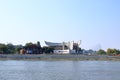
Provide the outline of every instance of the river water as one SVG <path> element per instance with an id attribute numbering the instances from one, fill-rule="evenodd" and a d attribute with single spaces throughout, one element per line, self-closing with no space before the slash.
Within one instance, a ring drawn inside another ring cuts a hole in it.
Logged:
<path id="1" fill-rule="evenodd" d="M 34 60 L 29 61 L 15 60 L 8 60 L 2 61 L 1 59 L 0 64 L 0 80 L 120 80 L 120 62 L 118 61 L 38 61 Z"/>

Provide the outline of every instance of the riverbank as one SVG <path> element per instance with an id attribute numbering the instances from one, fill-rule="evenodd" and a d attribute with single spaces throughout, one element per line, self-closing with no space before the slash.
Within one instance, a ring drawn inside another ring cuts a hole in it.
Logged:
<path id="1" fill-rule="evenodd" d="M 0 60 L 10 60 L 8 59 L 12 60 L 10 59 L 15 60 L 116 60 L 120 61 L 120 56 L 115 56 L 101 55 L 60 55 L 50 54 L 52 55 L 44 54 L 36 54 L 38 55 L 34 54 L 26 54 L 22 55 L 18 54 L 0 54 Z"/>

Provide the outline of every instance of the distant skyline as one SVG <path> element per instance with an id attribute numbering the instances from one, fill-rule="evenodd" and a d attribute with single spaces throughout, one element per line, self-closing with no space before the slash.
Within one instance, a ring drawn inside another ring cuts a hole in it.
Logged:
<path id="1" fill-rule="evenodd" d="M 94 50 L 101 48 L 105 50 L 108 48 L 113 48 L 120 49 L 120 0 L 0 0 L 0 43 L 7 43 L 20 44 L 24 45 L 25 43 L 30 42 L 37 43 L 35 42 L 40 41 L 42 46 L 45 46 L 44 41 L 58 42 L 69 41 L 75 41 L 82 40 L 81 48 L 86 49 L 96 49 Z"/>

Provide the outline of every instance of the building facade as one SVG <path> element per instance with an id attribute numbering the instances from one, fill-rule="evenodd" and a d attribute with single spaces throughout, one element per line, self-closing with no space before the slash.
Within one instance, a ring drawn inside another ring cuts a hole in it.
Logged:
<path id="1" fill-rule="evenodd" d="M 59 43 L 49 42 L 45 41 L 45 44 L 50 47 L 53 47 L 54 49 L 53 53 L 54 52 L 56 54 L 66 54 L 79 53 L 80 49 L 80 47 L 79 47 L 81 43 L 81 40 L 77 42 L 72 41 Z"/>

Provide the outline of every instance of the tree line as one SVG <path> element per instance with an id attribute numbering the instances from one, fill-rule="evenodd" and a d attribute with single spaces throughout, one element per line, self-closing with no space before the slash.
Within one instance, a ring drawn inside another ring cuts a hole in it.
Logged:
<path id="1" fill-rule="evenodd" d="M 6 44 L 2 43 L 0 43 L 0 54 L 10 54 L 19 53 L 17 54 L 21 53 L 22 50 L 23 55 L 25 53 L 32 54 L 30 53 L 36 54 L 40 54 L 44 53 L 48 54 L 53 53 L 54 49 L 53 47 L 43 46 L 42 48 L 39 41 L 36 43 L 29 42 L 24 45 L 25 46 L 21 45 L 14 45 L 11 43 Z M 95 51 L 96 54 L 103 55 L 120 55 L 120 50 L 118 49 L 114 49 L 108 48 L 107 51 L 106 51 L 102 49 L 98 50 L 100 51 Z M 83 50 L 82 52 L 82 49 L 80 54 L 82 54 Z M 90 51 L 87 52 L 94 52 L 90 50 Z"/>
<path id="2" fill-rule="evenodd" d="M 24 53 L 30 53 L 31 50 L 32 52 L 32 53 L 36 54 L 49 53 L 53 53 L 54 48 L 46 46 L 41 47 L 39 40 L 37 43 L 35 43 L 29 42 L 24 45 L 25 46 L 21 45 L 14 45 L 11 43 L 6 44 L 2 43 L 0 43 L 0 54 L 13 54 L 18 53 L 19 54 L 21 50 L 25 50 L 26 52 Z"/>
<path id="3" fill-rule="evenodd" d="M 114 49 L 108 48 L 107 51 L 100 49 L 98 52 L 97 50 L 97 54 L 104 55 L 120 55 L 120 50 L 118 49 Z"/>

